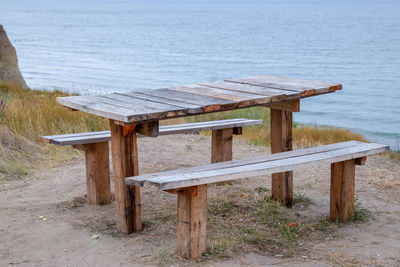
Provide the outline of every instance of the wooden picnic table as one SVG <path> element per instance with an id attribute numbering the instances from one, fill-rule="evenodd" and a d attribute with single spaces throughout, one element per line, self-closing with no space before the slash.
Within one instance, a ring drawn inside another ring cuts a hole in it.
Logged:
<path id="1" fill-rule="evenodd" d="M 340 84 L 270 76 L 258 76 L 207 83 L 192 84 L 153 90 L 137 90 L 125 93 L 118 93 L 90 96 L 74 96 L 57 98 L 57 102 L 73 110 L 78 110 L 104 117 L 109 119 L 110 123 L 113 170 L 115 183 L 115 201 L 117 228 L 124 233 L 131 233 L 142 229 L 140 194 L 140 188 L 136 186 L 126 186 L 124 178 L 138 175 L 138 157 L 136 133 L 152 136 L 158 136 L 159 120 L 224 111 L 257 106 L 271 108 L 270 130 L 271 142 L 271 153 L 277 153 L 292 150 L 292 112 L 300 111 L 300 99 L 317 95 L 334 92 L 343 88 Z M 293 203 L 293 176 L 292 172 L 272 174 L 272 196 L 289 206 Z M 220 142 L 226 142 L 222 136 Z M 223 143 L 219 148 L 224 149 Z"/>

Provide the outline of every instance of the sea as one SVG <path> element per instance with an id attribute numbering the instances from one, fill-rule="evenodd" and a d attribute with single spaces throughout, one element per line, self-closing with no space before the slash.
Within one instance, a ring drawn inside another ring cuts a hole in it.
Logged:
<path id="1" fill-rule="evenodd" d="M 0 21 L 17 51 L 20 69 L 29 87 L 35 89 L 60 90 L 88 95 L 93 94 L 128 91 L 136 89 L 154 89 L 191 83 L 206 82 L 264 74 L 341 83 L 343 87 L 342 91 L 301 100 L 301 112 L 294 114 L 294 120 L 299 123 L 341 127 L 363 134 L 368 140 L 390 144 L 392 149 L 400 150 L 400 1 L 349 1 L 255 0 L 188 0 L 146 0 L 0 0 Z"/>

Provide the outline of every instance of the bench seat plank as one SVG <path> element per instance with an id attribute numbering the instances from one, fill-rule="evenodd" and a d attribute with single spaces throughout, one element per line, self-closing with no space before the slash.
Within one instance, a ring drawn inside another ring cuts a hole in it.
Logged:
<path id="1" fill-rule="evenodd" d="M 262 124 L 262 120 L 236 119 L 231 119 L 227 120 L 223 120 L 182 124 L 170 125 L 159 126 L 159 135 L 166 135 L 195 132 L 209 130 L 216 130 L 228 128 L 241 127 L 252 125 Z M 68 134 L 61 135 L 43 136 L 42 141 L 61 146 L 86 144 L 110 141 L 111 136 L 109 131 L 99 131 L 97 132 L 91 132 Z"/>
<path id="2" fill-rule="evenodd" d="M 172 175 L 178 175 L 183 173 L 196 172 L 221 169 L 232 167 L 240 165 L 252 164 L 261 163 L 266 161 L 266 157 L 265 155 L 259 156 L 247 158 L 243 159 L 217 163 L 210 165 L 203 165 L 165 171 L 162 171 L 163 175 L 167 176 Z M 335 150 L 348 147 L 355 146 L 361 143 L 357 141 L 348 141 L 346 142 L 337 143 L 321 146 L 313 147 L 294 150 L 289 153 L 280 153 L 267 155 L 269 160 L 276 160 L 300 156 L 328 151 Z M 142 175 L 135 178 L 135 184 L 143 186 L 142 182 L 153 177 L 158 177 L 160 174 L 160 172 Z"/>
<path id="3" fill-rule="evenodd" d="M 263 160 L 259 157 L 216 164 L 207 165 L 203 166 L 197 170 L 193 170 L 193 168 L 182 169 L 180 173 L 171 174 L 163 172 L 146 175 L 131 177 L 125 179 L 126 184 L 140 186 L 148 184 L 155 185 L 163 190 L 180 188 L 205 184 L 215 183 L 243 178 L 275 173 L 293 170 L 297 167 L 304 166 L 311 163 L 320 162 L 330 163 L 348 160 L 358 158 L 372 154 L 383 152 L 389 149 L 389 146 L 373 143 L 351 142 L 345 142 L 338 148 L 331 145 L 321 146 L 315 151 L 308 149 L 303 149 L 280 153 L 275 155 L 271 155 L 265 156 Z"/>

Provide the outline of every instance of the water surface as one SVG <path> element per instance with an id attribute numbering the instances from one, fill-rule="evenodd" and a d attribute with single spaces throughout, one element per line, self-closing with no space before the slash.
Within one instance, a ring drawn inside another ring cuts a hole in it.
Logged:
<path id="1" fill-rule="evenodd" d="M 348 128 L 363 134 L 371 140 L 388 143 L 395 149 L 400 147 L 400 4 L 395 2 L 375 3 L 352 1 L 329 2 L 315 1 L 208 1 L 107 1 L 82 0 L 55 1 L 1 0 L 0 19 L 18 52 L 20 67 L 28 85 L 33 88 L 55 88 L 87 94 L 132 90 L 142 88 L 155 88 L 264 74 L 343 83 L 343 91 L 302 100 L 301 111 L 295 115 L 295 121 Z"/>

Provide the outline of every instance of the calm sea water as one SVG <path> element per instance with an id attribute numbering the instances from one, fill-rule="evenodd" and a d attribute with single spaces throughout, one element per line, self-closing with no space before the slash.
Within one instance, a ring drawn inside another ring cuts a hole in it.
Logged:
<path id="1" fill-rule="evenodd" d="M 30 87 L 51 89 L 55 88 L 87 94 L 102 92 L 127 91 L 140 88 L 154 88 L 263 74 L 338 82 L 343 83 L 343 90 L 337 93 L 315 97 L 302 101 L 301 112 L 295 115 L 295 121 L 348 128 L 363 134 L 371 140 L 388 143 L 395 149 L 400 148 L 400 2 L 375 3 L 348 1 L 337 2 L 317 1 L 222 1 L 122 1 L 66 0 L 62 1 L 0 0 L 0 22 L 5 28 L 18 53 L 21 71 Z"/>

